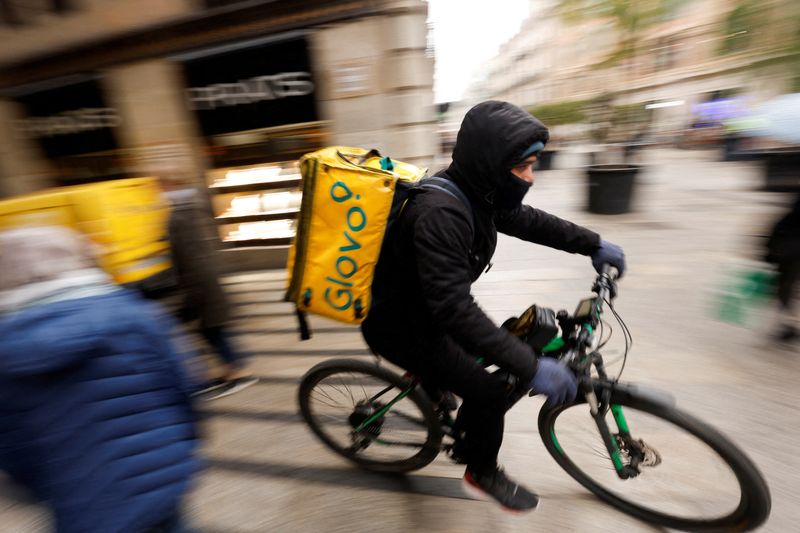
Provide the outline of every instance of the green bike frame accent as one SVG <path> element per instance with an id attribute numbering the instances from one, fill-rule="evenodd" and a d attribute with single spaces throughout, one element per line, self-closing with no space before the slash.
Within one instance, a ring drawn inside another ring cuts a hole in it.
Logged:
<path id="1" fill-rule="evenodd" d="M 622 407 L 617 404 L 611 404 L 610 409 L 620 432 L 626 435 L 629 435 L 629 430 L 627 422 L 622 411 Z M 612 461 L 617 471 L 621 471 L 624 467 L 619 455 L 619 450 L 615 439 L 612 438 L 612 444 L 613 450 L 611 454 Z"/>
<path id="2" fill-rule="evenodd" d="M 555 431 L 554 426 L 551 426 L 550 431 L 551 439 L 554 445 L 560 454 L 564 455 L 563 449 L 562 448 L 555 434 Z"/>
<path id="3" fill-rule="evenodd" d="M 549 341 L 542 349 L 543 353 L 555 352 L 561 350 L 565 345 L 565 340 L 561 337 L 555 337 Z"/>
<path id="4" fill-rule="evenodd" d="M 404 390 L 397 396 L 362 423 L 358 427 L 354 429 L 355 432 L 359 432 L 390 410 L 392 406 L 410 394 L 414 389 L 416 385 L 413 385 Z"/>
<path id="5" fill-rule="evenodd" d="M 622 406 L 613 403 L 610 407 L 611 411 L 619 430 L 623 433 L 628 434 L 630 433 L 628 425 L 626 420 L 622 411 Z"/>
<path id="6" fill-rule="evenodd" d="M 550 340 L 542 349 L 542 353 L 546 353 L 557 352 L 564 348 L 566 342 L 563 337 L 559 336 Z M 584 327 L 588 329 L 590 335 L 593 333 L 593 329 L 590 324 L 585 324 Z"/>

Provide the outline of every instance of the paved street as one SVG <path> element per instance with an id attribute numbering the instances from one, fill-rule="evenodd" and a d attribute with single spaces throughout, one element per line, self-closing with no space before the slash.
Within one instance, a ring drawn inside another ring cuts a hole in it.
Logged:
<path id="1" fill-rule="evenodd" d="M 800 438 L 796 402 L 800 362 L 797 350 L 773 345 L 767 339 L 772 313 L 754 314 L 748 328 L 715 321 L 713 309 L 718 289 L 728 273 L 740 261 L 756 254 L 757 237 L 785 200 L 780 194 L 758 192 L 759 172 L 754 163 L 719 163 L 711 152 L 656 150 L 646 153 L 647 168 L 640 177 L 634 213 L 615 216 L 594 215 L 584 211 L 585 185 L 578 154 L 569 154 L 556 164 L 562 169 L 539 173 L 529 203 L 591 228 L 626 248 L 630 271 L 622 282 L 616 307 L 633 333 L 634 345 L 625 370 L 625 379 L 650 384 L 673 392 L 680 406 L 732 436 L 764 472 L 773 493 L 773 514 L 761 532 L 795 532 L 800 521 L 800 460 L 796 451 Z M 313 340 L 299 343 L 290 304 L 283 303 L 284 272 L 266 271 L 226 277 L 226 286 L 236 304 L 236 341 L 251 357 L 261 383 L 233 396 L 204 404 L 207 468 L 191 497 L 188 512 L 199 529 L 208 533 L 289 532 L 485 532 L 660 532 L 601 503 L 565 474 L 546 453 L 535 428 L 539 399 L 523 401 L 509 413 L 501 459 L 509 472 L 541 495 L 542 502 L 537 512 L 520 516 L 505 514 L 492 504 L 470 500 L 460 492 L 462 469 L 441 456 L 429 467 L 406 477 L 379 476 L 355 468 L 326 450 L 300 421 L 296 398 L 298 379 L 315 363 L 336 356 L 371 358 L 356 328 L 312 318 Z M 588 258 L 573 256 L 501 237 L 493 267 L 473 289 L 478 301 L 498 323 L 534 303 L 571 310 L 588 293 L 594 273 Z M 47 518 L 8 483 L 0 479 L 0 531 L 22 533 L 46 530 Z M 620 345 L 612 340 L 609 358 Z"/>

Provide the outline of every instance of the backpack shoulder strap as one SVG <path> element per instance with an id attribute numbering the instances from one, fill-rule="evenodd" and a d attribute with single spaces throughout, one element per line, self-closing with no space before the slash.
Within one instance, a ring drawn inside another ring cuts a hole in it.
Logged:
<path id="1" fill-rule="evenodd" d="M 475 225 L 475 215 L 471 204 L 468 198 L 455 182 L 439 176 L 429 176 L 420 181 L 419 186 L 422 188 L 435 189 L 440 190 L 461 201 L 463 205 L 469 209 L 473 225 Z"/>

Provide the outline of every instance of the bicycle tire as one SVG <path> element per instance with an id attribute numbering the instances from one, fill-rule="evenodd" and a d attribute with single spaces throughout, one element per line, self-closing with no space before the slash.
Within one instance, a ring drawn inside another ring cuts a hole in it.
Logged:
<path id="1" fill-rule="evenodd" d="M 555 426 L 557 419 L 569 409 L 586 403 L 584 399 L 568 406 L 544 407 L 540 412 L 538 422 L 539 432 L 547 450 L 560 466 L 575 480 L 605 502 L 625 513 L 647 522 L 675 529 L 708 533 L 715 532 L 748 531 L 758 527 L 768 518 L 771 507 L 771 499 L 768 487 L 763 477 L 751 460 L 725 436 L 704 422 L 672 406 L 642 395 L 622 386 L 625 390 L 612 389 L 611 403 L 639 411 L 681 428 L 707 445 L 730 469 L 738 482 L 740 497 L 738 507 L 727 515 L 709 519 L 696 519 L 684 518 L 646 508 L 608 490 L 575 464 L 559 442 Z M 586 421 L 599 434 L 587 406 L 583 405 L 586 410 Z M 699 472 L 703 465 L 696 465 Z"/>
<path id="2" fill-rule="evenodd" d="M 359 451 L 348 450 L 335 441 L 323 428 L 321 422 L 316 419 L 312 403 L 312 397 L 315 387 L 327 378 L 339 374 L 349 374 L 358 373 L 373 377 L 401 391 L 406 389 L 412 383 L 388 369 L 369 362 L 349 359 L 337 359 L 322 362 L 311 368 L 302 378 L 298 392 L 298 397 L 301 413 L 306 423 L 316 436 L 330 449 L 339 455 L 368 470 L 386 473 L 402 473 L 420 469 L 433 461 L 440 451 L 443 435 L 441 425 L 432 402 L 420 387 L 416 387 L 406 396 L 418 409 L 423 418 L 427 432 L 424 443 L 416 454 L 401 460 L 374 460 L 359 455 Z"/>

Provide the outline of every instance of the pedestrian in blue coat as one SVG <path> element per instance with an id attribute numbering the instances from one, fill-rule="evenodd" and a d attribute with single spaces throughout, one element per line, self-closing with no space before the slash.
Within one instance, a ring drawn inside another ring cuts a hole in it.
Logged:
<path id="1" fill-rule="evenodd" d="M 52 511 L 58 533 L 145 533 L 186 531 L 179 509 L 198 469 L 196 420 L 190 400 L 195 384 L 171 338 L 169 318 L 154 304 L 114 284 L 95 262 L 91 243 L 78 233 L 62 227 L 29 227 L 0 232 L 0 467 L 25 486 Z"/>

